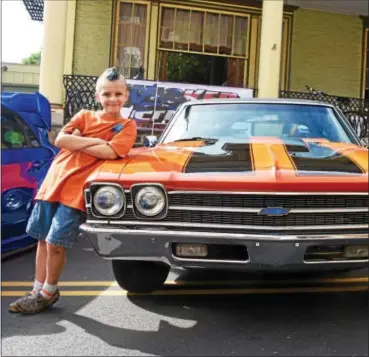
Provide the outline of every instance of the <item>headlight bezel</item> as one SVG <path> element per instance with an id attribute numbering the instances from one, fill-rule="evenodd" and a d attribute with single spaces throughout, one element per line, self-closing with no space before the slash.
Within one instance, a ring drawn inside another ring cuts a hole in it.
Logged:
<path id="1" fill-rule="evenodd" d="M 140 183 L 138 184 L 133 184 L 130 189 L 131 193 L 132 205 L 132 209 L 133 213 L 137 219 L 142 220 L 162 220 L 167 216 L 169 207 L 168 194 L 163 184 L 157 183 Z M 137 208 L 136 203 L 136 198 L 139 191 L 143 189 L 149 187 L 154 187 L 162 192 L 164 199 L 164 206 L 162 210 L 157 214 L 153 216 L 145 215 Z"/>
<path id="2" fill-rule="evenodd" d="M 124 188 L 120 184 L 116 183 L 104 182 L 97 182 L 91 184 L 89 188 L 90 198 L 90 202 L 91 214 L 96 218 L 111 219 L 115 219 L 123 217 L 125 215 L 127 207 L 127 199 Z M 112 214 L 104 214 L 97 209 L 95 203 L 96 195 L 99 190 L 105 188 L 109 188 L 107 187 L 112 187 L 119 190 L 122 196 L 122 204 L 120 208 L 116 213 Z"/>

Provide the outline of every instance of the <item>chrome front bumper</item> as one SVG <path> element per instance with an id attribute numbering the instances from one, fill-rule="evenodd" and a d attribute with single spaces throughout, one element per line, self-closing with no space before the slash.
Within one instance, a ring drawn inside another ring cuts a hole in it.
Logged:
<path id="1" fill-rule="evenodd" d="M 369 241 L 368 234 L 338 234 L 316 235 L 259 235 L 235 233 L 200 232 L 186 231 L 137 229 L 84 223 L 80 228 L 82 235 L 87 238 L 97 253 L 102 257 L 109 259 L 138 260 L 147 261 L 158 261 L 163 262 L 173 267 L 248 270 L 305 270 L 345 268 L 362 268 L 367 267 L 368 259 L 352 260 L 308 262 L 303 258 L 308 247 L 315 246 L 354 245 L 367 245 Z M 200 259 L 196 258 L 180 258 L 174 255 L 172 247 L 176 243 L 209 244 L 235 244 L 247 247 L 248 257 L 246 261 Z"/>

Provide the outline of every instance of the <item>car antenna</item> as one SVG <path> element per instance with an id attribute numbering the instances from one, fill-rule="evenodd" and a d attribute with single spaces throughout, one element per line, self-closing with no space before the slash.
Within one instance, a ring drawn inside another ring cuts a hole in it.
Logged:
<path id="1" fill-rule="evenodd" d="M 157 79 L 155 86 L 156 84 L 156 89 L 154 101 L 153 115 L 152 120 L 152 127 L 151 136 L 155 135 L 154 134 L 155 119 L 155 115 L 157 103 L 158 89 L 159 85 L 159 81 Z"/>

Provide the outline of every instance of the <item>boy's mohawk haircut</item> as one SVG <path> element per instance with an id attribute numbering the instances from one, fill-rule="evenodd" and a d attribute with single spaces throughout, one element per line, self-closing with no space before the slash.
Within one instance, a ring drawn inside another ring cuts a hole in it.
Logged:
<path id="1" fill-rule="evenodd" d="M 103 76 L 110 81 L 114 81 L 119 79 L 120 75 L 119 70 L 115 67 L 111 67 L 113 68 L 109 68 L 104 71 Z"/>
<path id="2" fill-rule="evenodd" d="M 107 69 L 101 74 L 96 83 L 96 91 L 98 91 L 100 86 L 105 80 L 112 81 L 121 80 L 125 83 L 126 87 L 128 87 L 127 84 L 125 77 L 120 73 L 118 68 L 116 67 L 112 67 Z"/>

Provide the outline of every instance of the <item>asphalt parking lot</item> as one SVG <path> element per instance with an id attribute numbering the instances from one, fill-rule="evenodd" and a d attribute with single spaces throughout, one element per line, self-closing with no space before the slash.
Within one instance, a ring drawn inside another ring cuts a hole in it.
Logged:
<path id="1" fill-rule="evenodd" d="M 81 240 L 76 248 L 70 254 L 60 284 L 62 298 L 53 308 L 38 315 L 24 316 L 7 312 L 7 304 L 30 289 L 33 279 L 34 255 L 33 251 L 2 261 L 2 356 L 24 356 L 47 355 L 53 356 L 110 355 L 178 356 L 239 355 L 269 356 L 273 355 L 296 356 L 368 356 L 368 270 L 363 270 L 347 273 L 303 275 L 259 275 L 247 276 L 243 274 L 210 272 L 189 273 L 181 271 L 172 271 L 164 288 L 154 294 L 141 296 L 129 294 L 118 287 L 114 281 L 109 262 L 101 259 L 92 251 L 87 242 Z"/>

